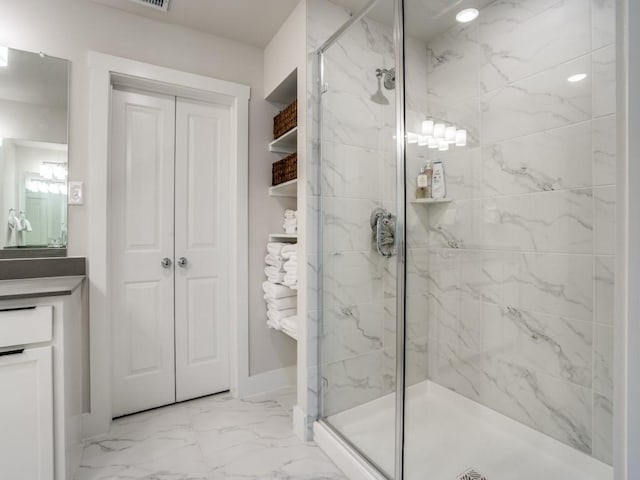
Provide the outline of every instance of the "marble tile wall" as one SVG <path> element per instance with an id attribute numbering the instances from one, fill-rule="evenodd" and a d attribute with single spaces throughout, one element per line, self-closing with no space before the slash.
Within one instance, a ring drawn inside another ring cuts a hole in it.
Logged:
<path id="1" fill-rule="evenodd" d="M 457 26 L 427 43 L 427 114 L 465 127 L 471 133 L 468 148 L 424 154 L 444 161 L 452 203 L 428 206 L 428 242 L 409 264 L 417 277 L 426 276 L 428 287 L 423 291 L 418 281 L 415 294 L 428 292 L 428 374 L 437 382 L 606 462 L 612 462 L 612 380 L 615 196 L 615 2 L 611 0 L 497 0 L 482 10 L 477 22 Z M 577 72 L 589 75 L 582 82 L 570 83 L 566 79 Z"/>

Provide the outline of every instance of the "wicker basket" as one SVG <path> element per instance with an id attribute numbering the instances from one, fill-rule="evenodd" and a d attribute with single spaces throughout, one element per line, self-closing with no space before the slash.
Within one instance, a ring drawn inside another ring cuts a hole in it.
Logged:
<path id="1" fill-rule="evenodd" d="M 274 139 L 276 139 L 297 126 L 297 99 L 274 117 L 274 125 L 273 129 Z"/>
<path id="2" fill-rule="evenodd" d="M 273 163 L 272 168 L 272 186 L 274 186 L 293 180 L 297 178 L 297 153 L 293 153 L 283 159 Z"/>

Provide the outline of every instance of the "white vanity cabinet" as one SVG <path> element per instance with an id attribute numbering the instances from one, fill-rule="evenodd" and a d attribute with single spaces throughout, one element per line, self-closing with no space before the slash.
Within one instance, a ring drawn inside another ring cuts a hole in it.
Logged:
<path id="1" fill-rule="evenodd" d="M 39 279 L 0 281 L 0 478 L 15 480 L 71 480 L 80 459 L 81 447 L 82 385 L 81 317 L 81 291 L 82 277 L 58 277 L 50 279 Z"/>
<path id="2" fill-rule="evenodd" d="M 0 429 L 3 433 L 0 437 L 0 469 L 4 478 L 43 480 L 53 478 L 54 464 L 52 362 L 52 346 L 25 349 L 23 352 L 0 356 L 0 383 L 2 390 L 0 397 Z"/>

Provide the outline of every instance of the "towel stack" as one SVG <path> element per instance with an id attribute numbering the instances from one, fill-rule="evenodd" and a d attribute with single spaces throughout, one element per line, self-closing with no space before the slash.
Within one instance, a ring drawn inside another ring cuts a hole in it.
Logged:
<path id="1" fill-rule="evenodd" d="M 297 234 L 297 211 L 292 210 L 290 209 L 286 209 L 284 214 L 284 218 L 283 229 L 286 234 Z"/>
<path id="2" fill-rule="evenodd" d="M 297 244 L 290 244 L 282 248 L 281 253 L 284 262 L 283 265 L 284 274 L 282 284 L 287 286 L 293 290 L 297 290 L 297 271 L 298 267 L 297 256 Z"/>
<path id="3" fill-rule="evenodd" d="M 265 272 L 267 279 L 263 284 L 264 298 L 267 304 L 267 324 L 270 328 L 281 330 L 295 338 L 297 329 L 297 293 L 293 288 L 285 284 L 288 274 L 285 268 L 289 260 L 284 258 L 286 254 L 289 259 L 291 251 L 296 252 L 295 245 L 276 242 L 267 243 L 267 254 L 265 258 Z"/>

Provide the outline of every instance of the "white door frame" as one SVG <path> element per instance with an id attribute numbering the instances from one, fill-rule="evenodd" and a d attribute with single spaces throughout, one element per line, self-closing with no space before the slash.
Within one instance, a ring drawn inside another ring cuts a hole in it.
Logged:
<path id="1" fill-rule="evenodd" d="M 248 114 L 250 91 L 248 86 L 91 51 L 89 55 L 90 81 L 89 100 L 89 190 L 87 197 L 89 211 L 88 230 L 89 252 L 88 256 L 90 348 L 90 389 L 91 397 L 90 412 L 83 418 L 83 434 L 86 439 L 109 431 L 112 415 L 111 358 L 111 332 L 109 282 L 109 225 L 108 216 L 109 202 L 108 179 L 111 95 L 112 85 L 116 84 L 200 100 L 211 100 L 229 105 L 231 114 L 230 195 L 228 207 L 230 211 L 229 243 L 230 249 L 230 348 L 231 390 L 234 395 L 246 385 L 249 379 L 248 358 Z"/>

